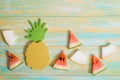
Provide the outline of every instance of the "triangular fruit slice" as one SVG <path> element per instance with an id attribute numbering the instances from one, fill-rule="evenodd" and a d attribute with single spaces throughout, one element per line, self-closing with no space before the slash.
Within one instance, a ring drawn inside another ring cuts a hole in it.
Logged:
<path id="1" fill-rule="evenodd" d="M 19 57 L 14 54 L 10 52 L 8 52 L 8 65 L 10 70 L 12 70 L 16 68 L 18 66 L 24 62 L 19 58 Z"/>
<path id="2" fill-rule="evenodd" d="M 87 65 L 89 60 L 89 56 L 87 54 L 83 54 L 80 50 L 77 50 L 70 58 L 72 61 L 78 63 L 78 64 Z"/>
<path id="3" fill-rule="evenodd" d="M 109 46 L 102 47 L 102 59 L 104 59 L 112 55 L 113 53 L 114 55 L 114 53 L 117 48 L 118 47 L 112 44 L 107 45 Z"/>
<path id="4" fill-rule="evenodd" d="M 69 31 L 69 44 L 68 48 L 70 48 L 70 49 L 81 45 L 80 41 L 78 39 L 74 34 L 73 32 Z"/>
<path id="5" fill-rule="evenodd" d="M 3 30 L 2 33 L 4 38 L 8 45 L 10 45 L 10 46 L 15 44 L 15 40 L 17 39 L 17 36 L 15 35 L 13 30 Z"/>
<path id="6" fill-rule="evenodd" d="M 62 51 L 59 57 L 53 67 L 59 69 L 65 70 L 68 69 L 67 61 L 66 56 L 64 52 L 65 51 Z"/>
<path id="7" fill-rule="evenodd" d="M 92 56 L 92 74 L 94 75 L 106 69 L 106 68 L 103 64 L 100 59 L 93 55 Z"/>

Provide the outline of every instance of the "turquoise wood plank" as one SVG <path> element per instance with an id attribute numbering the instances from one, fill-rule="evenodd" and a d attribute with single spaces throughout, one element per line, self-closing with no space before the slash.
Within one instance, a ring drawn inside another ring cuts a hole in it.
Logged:
<path id="1" fill-rule="evenodd" d="M 44 75 L 49 76 L 51 76 L 49 75 L 54 76 L 81 76 L 79 75 L 83 76 L 87 75 L 92 76 L 89 72 L 89 66 L 85 66 L 79 65 L 75 63 L 70 60 L 69 61 L 69 56 L 76 50 L 74 49 L 70 50 L 63 48 L 57 48 L 49 47 L 51 60 L 50 64 L 46 69 L 41 71 L 39 70 L 32 70 L 28 67 L 27 67 L 25 63 L 20 66 L 13 71 L 9 71 L 7 67 L 7 61 L 6 54 L 6 50 L 12 51 L 13 52 L 24 60 L 25 56 L 24 58 L 24 48 L 22 47 L 1 47 L 0 50 L 0 75 L 3 76 L 41 76 L 39 75 L 44 76 Z M 107 68 L 108 69 L 103 72 L 97 75 L 100 76 L 110 76 L 114 75 L 115 76 L 119 76 L 120 72 L 119 70 L 120 64 L 120 59 L 119 61 L 120 53 L 119 55 L 120 51 L 118 48 L 118 50 L 114 55 L 109 58 L 105 60 L 102 60 L 105 65 Z M 68 57 L 68 60 L 69 70 L 65 71 L 61 70 L 59 70 L 52 68 L 52 65 L 54 62 L 55 57 L 59 54 L 62 49 L 63 49 Z M 93 54 L 99 57 L 100 53 L 100 51 L 99 47 L 80 47 L 81 51 L 87 54 Z"/>
<path id="2" fill-rule="evenodd" d="M 48 35 L 46 36 L 45 43 L 49 46 L 67 46 L 67 32 L 68 30 L 72 30 L 80 39 L 83 43 L 83 46 L 98 46 L 106 44 L 107 41 L 113 42 L 113 43 L 118 45 L 120 44 L 119 40 L 120 28 L 119 23 L 120 25 L 120 18 L 118 17 L 42 17 L 43 21 L 45 21 L 47 24 L 48 22 L 47 26 L 49 29 Z M 26 34 L 23 30 L 28 28 L 29 27 L 30 27 L 27 21 L 28 19 L 33 20 L 37 19 L 37 17 L 5 17 L 1 17 L 0 22 L 0 28 L 3 29 L 14 29 L 19 37 L 18 41 L 17 42 L 16 46 L 22 46 L 28 42 L 28 41 L 24 39 L 24 37 Z M 0 38 L 1 46 L 6 46 L 6 45 L 3 41 L 1 37 Z M 54 44 L 53 45 L 53 40 L 57 42 Z M 50 38 L 51 37 L 53 38 Z"/>
<path id="3" fill-rule="evenodd" d="M 51 1 L 47 0 L 28 0 L 30 1 L 26 0 L 4 0 L 0 2 L 0 16 L 104 16 L 115 15 L 119 15 L 120 13 L 119 7 L 120 1 L 118 0 L 90 0 L 92 1 L 88 0 L 73 0 L 75 1 L 69 0 L 62 0 L 58 1 L 54 0 Z"/>
<path id="4" fill-rule="evenodd" d="M 77 31 L 73 31 L 75 34 L 79 39 L 82 43 L 82 46 L 101 46 L 107 44 L 109 42 L 110 42 L 116 45 L 120 46 L 120 35 L 119 33 L 105 32 L 87 32 Z M 62 46 L 67 47 L 68 43 L 68 32 L 48 32 L 46 35 L 45 39 L 44 41 L 47 46 L 57 46 L 55 47 L 59 46 Z M 15 33 L 18 37 L 18 39 L 16 41 L 16 45 L 13 46 L 26 46 L 26 43 L 30 42 L 28 40 L 23 37 L 28 34 L 26 32 L 22 30 L 23 31 L 15 31 Z M 0 46 L 8 46 L 3 39 L 2 34 L 0 37 Z"/>

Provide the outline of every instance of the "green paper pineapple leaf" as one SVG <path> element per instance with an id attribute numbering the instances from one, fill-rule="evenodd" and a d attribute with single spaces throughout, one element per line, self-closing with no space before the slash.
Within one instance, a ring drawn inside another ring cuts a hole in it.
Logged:
<path id="1" fill-rule="evenodd" d="M 34 42 L 38 42 L 44 39 L 46 32 L 48 29 L 46 27 L 45 29 L 46 23 L 41 23 L 41 20 L 40 17 L 36 23 L 36 20 L 33 24 L 30 20 L 28 21 L 32 28 L 25 31 L 30 35 L 28 35 L 24 37 Z"/>

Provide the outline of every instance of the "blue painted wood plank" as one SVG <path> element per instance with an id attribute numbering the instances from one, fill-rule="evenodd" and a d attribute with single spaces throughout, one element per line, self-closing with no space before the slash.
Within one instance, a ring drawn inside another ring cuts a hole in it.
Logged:
<path id="1" fill-rule="evenodd" d="M 62 0 L 58 1 L 54 0 L 51 1 L 47 0 L 28 0 L 30 1 L 22 0 L 4 0 L 0 2 L 0 16 L 104 16 L 108 15 L 106 16 L 113 15 L 119 15 L 120 13 L 119 9 L 119 5 L 120 1 L 118 0 L 99 0 L 101 1 L 97 0 L 73 0 L 75 1 L 71 0 Z"/>
<path id="2" fill-rule="evenodd" d="M 25 49 L 22 47 L 5 47 L 0 49 L 0 75 L 7 76 L 41 76 L 39 75 L 44 76 L 44 75 L 49 76 L 51 76 L 49 75 L 54 76 L 83 76 L 87 75 L 92 76 L 90 72 L 89 74 L 89 66 L 90 65 L 86 66 L 79 65 L 75 63 L 70 60 L 69 59 L 70 54 L 72 54 L 75 49 L 71 49 L 69 50 L 64 48 L 63 49 L 68 57 L 67 61 L 68 59 L 69 70 L 65 71 L 61 70 L 59 70 L 52 68 L 52 66 L 54 62 L 54 60 L 58 54 L 59 54 L 62 49 L 62 48 L 49 48 L 50 52 L 51 61 L 49 66 L 44 70 L 40 71 L 41 70 L 33 70 L 28 67 L 27 67 L 25 63 L 20 66 L 13 71 L 10 71 L 7 67 L 7 63 L 6 50 L 12 51 L 13 52 L 24 60 L 25 59 L 24 52 Z M 107 68 L 108 69 L 97 75 L 104 76 L 111 76 L 113 75 L 118 76 L 120 73 L 119 69 L 120 65 L 119 56 L 120 58 L 120 51 L 118 48 L 118 50 L 114 55 L 109 58 L 105 60 L 102 60 L 104 64 Z M 80 47 L 81 51 L 87 54 L 93 54 L 99 57 L 100 53 L 100 51 L 99 47 Z"/>
<path id="3" fill-rule="evenodd" d="M 116 45 L 120 46 L 120 35 L 119 33 L 105 32 L 87 32 L 77 31 L 73 31 L 74 33 L 78 38 L 81 42 L 82 44 L 82 46 L 101 46 L 107 44 L 109 42 L 110 42 Z M 67 47 L 68 43 L 68 35 L 69 37 L 68 31 L 64 31 L 66 32 L 49 32 L 47 33 L 44 41 L 47 46 L 62 46 Z M 18 37 L 17 41 L 16 39 L 16 44 L 13 46 L 27 46 L 27 45 L 26 43 L 30 41 L 26 39 L 23 37 L 27 35 L 28 34 L 24 31 L 22 30 L 20 31 L 15 31 L 15 33 Z M 1 34 L 0 39 L 0 46 L 8 46 L 5 42 Z"/>
<path id="4" fill-rule="evenodd" d="M 120 29 L 120 17 L 116 16 L 112 16 L 100 17 L 84 17 L 80 16 L 82 17 L 40 17 L 43 20 L 41 21 L 47 23 L 47 25 L 46 25 L 50 30 L 51 31 L 65 31 L 69 29 L 70 30 L 77 31 L 75 30 L 79 31 L 83 31 L 83 32 L 87 30 L 88 31 L 108 31 L 106 30 L 113 32 L 119 31 Z M 34 16 L 32 17 L 0 17 L 0 29 L 11 29 L 24 30 L 31 27 L 29 26 L 31 25 L 29 25 L 27 20 L 35 21 L 36 20 L 39 18 L 39 16 L 34 17 Z"/>

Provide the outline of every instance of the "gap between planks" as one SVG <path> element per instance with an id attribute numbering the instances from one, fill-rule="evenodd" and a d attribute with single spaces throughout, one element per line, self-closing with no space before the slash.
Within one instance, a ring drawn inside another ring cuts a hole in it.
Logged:
<path id="1" fill-rule="evenodd" d="M 91 15 L 89 16 L 0 16 L 1 17 L 120 17 L 120 15 Z"/>
<path id="2" fill-rule="evenodd" d="M 97 33 L 95 32 L 100 33 L 104 33 L 102 32 L 107 33 L 107 32 L 114 33 L 120 33 L 120 28 L 108 28 L 110 29 L 104 28 L 86 28 L 82 29 L 82 28 L 77 30 L 73 30 L 73 32 L 81 32 L 79 33 L 84 32 L 88 33 L 87 32 Z M 72 28 L 67 28 L 63 27 L 65 28 L 48 28 L 48 32 L 55 32 L 56 33 L 57 32 L 62 33 L 66 33 L 71 30 L 72 32 Z M 16 32 L 26 32 L 24 31 L 28 29 L 29 28 L 25 29 L 11 29 L 14 30 Z M 10 30 L 10 28 L 8 29 L 0 29 L 0 32 L 2 32 L 2 30 Z M 77 28 L 76 26 L 75 28 Z"/>
<path id="3" fill-rule="evenodd" d="M 28 46 L 0 46 L 0 48 L 23 48 Z M 98 48 L 102 46 L 79 46 L 81 47 L 72 48 L 74 49 L 87 48 Z M 46 46 L 49 48 L 55 48 L 66 49 L 70 49 L 64 46 Z M 120 46 L 117 47 L 120 48 Z M 71 48 L 70 50 L 72 50 Z"/>

